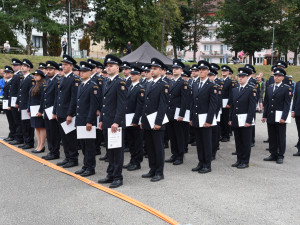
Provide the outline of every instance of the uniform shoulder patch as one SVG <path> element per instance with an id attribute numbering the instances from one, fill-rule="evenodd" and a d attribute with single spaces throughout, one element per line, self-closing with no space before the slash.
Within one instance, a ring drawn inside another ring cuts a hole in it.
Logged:
<path id="1" fill-rule="evenodd" d="M 93 86 L 93 88 L 98 89 L 98 86 Z"/>
<path id="2" fill-rule="evenodd" d="M 122 80 L 121 79 L 120 84 L 122 84 L 126 85 L 126 82 Z"/>

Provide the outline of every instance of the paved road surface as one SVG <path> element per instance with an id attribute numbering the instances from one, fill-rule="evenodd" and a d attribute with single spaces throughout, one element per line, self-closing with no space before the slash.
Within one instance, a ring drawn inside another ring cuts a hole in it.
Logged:
<path id="1" fill-rule="evenodd" d="M 124 185 L 116 190 L 147 204 L 183 224 L 299 224 L 300 218 L 299 208 L 300 196 L 300 157 L 293 157 L 292 154 L 296 152 L 295 144 L 297 140 L 297 133 L 295 123 L 289 124 L 287 131 L 287 150 L 284 164 L 278 165 L 273 162 L 264 162 L 263 158 L 268 156 L 267 145 L 262 142 L 267 137 L 265 125 L 257 120 L 256 135 L 256 145 L 252 151 L 250 168 L 243 170 L 239 170 L 230 166 L 237 160 L 231 153 L 234 149 L 233 137 L 230 143 L 221 143 L 221 148 L 217 155 L 217 160 L 212 163 L 212 173 L 202 174 L 191 172 L 191 168 L 197 165 L 196 147 L 189 147 L 189 153 L 185 155 L 184 165 L 176 166 L 165 164 L 165 179 L 158 183 L 153 183 L 146 179 L 141 178 L 142 174 L 148 172 L 148 163 L 147 159 L 143 161 L 141 170 L 130 172 L 124 170 Z M 49 225 L 55 224 L 64 225 L 99 224 L 132 224 L 166 224 L 165 222 L 146 212 L 119 199 L 85 184 L 74 178 L 44 166 L 0 144 L 0 225 L 16 224 L 35 225 Z M 97 156 L 96 174 L 89 179 L 96 181 L 105 176 L 107 164 L 99 161 Z M 0 114 L 0 136 L 6 137 L 8 128 L 5 116 Z M 125 163 L 129 162 L 129 153 L 125 153 Z M 170 157 L 170 149 L 166 149 L 166 157 Z M 82 167 L 82 152 L 79 163 Z M 69 169 L 73 172 L 81 167 Z M 258 120 L 262 117 L 258 113 Z"/>

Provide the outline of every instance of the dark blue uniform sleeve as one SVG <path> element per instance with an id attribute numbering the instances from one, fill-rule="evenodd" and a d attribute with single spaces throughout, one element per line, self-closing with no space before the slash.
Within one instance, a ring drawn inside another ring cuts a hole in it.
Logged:
<path id="1" fill-rule="evenodd" d="M 255 116 L 256 110 L 257 91 L 256 89 L 252 89 L 252 92 L 249 97 L 249 104 L 247 116 L 246 121 L 246 123 L 251 124 L 252 124 L 252 122 Z"/>
<path id="2" fill-rule="evenodd" d="M 181 92 L 181 105 L 179 115 L 180 117 L 184 117 L 185 115 L 186 110 L 189 109 L 189 98 L 188 100 L 189 96 L 189 93 L 188 82 L 184 82 L 184 85 L 182 85 Z"/>
<path id="3" fill-rule="evenodd" d="M 127 91 L 126 84 L 124 81 L 120 81 L 119 86 L 118 84 L 117 97 L 117 105 L 116 114 L 114 118 L 114 122 L 113 123 L 120 125 L 123 120 L 124 120 L 126 111 L 127 95 Z"/>
<path id="4" fill-rule="evenodd" d="M 157 115 L 155 121 L 155 125 L 163 126 L 162 125 L 162 123 L 167 110 L 168 104 L 168 96 L 169 86 L 168 84 L 164 84 L 160 89 L 160 97 L 158 109 Z"/>
<path id="5" fill-rule="evenodd" d="M 285 93 L 284 106 L 282 115 L 281 119 L 286 120 L 288 116 L 290 109 L 291 100 L 292 96 L 292 89 L 290 86 Z"/>
<path id="6" fill-rule="evenodd" d="M 73 84 L 70 103 L 67 113 L 67 116 L 73 116 L 71 117 L 75 116 L 76 112 L 77 99 L 77 95 L 78 87 L 80 83 L 80 79 L 79 78 L 75 78 L 73 82 Z"/>
<path id="7" fill-rule="evenodd" d="M 86 123 L 94 124 L 93 123 L 96 117 L 97 113 L 97 111 L 99 103 L 98 99 L 99 93 L 98 95 L 99 90 L 98 86 L 95 85 L 90 91 L 90 102 L 88 115 Z"/>
<path id="8" fill-rule="evenodd" d="M 214 118 L 217 105 L 218 101 L 218 96 L 217 98 L 218 92 L 217 85 L 212 85 L 214 86 L 211 86 L 210 94 L 209 105 L 207 116 L 206 123 L 212 124 Z"/>
<path id="9" fill-rule="evenodd" d="M 145 100 L 145 89 L 141 88 L 140 89 L 138 93 L 137 99 L 137 103 L 134 116 L 132 120 L 133 125 L 134 124 L 138 124 L 141 116 L 142 116 L 142 113 Z"/>

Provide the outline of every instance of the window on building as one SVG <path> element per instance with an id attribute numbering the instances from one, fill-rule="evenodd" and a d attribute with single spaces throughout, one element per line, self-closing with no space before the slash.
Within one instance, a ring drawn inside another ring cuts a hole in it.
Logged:
<path id="1" fill-rule="evenodd" d="M 211 53 L 212 49 L 212 45 L 204 45 L 204 51 L 210 51 Z"/>
<path id="2" fill-rule="evenodd" d="M 227 62 L 228 61 L 223 59 L 225 58 L 220 58 L 220 64 L 226 64 Z"/>
<path id="3" fill-rule="evenodd" d="M 255 58 L 256 60 L 256 64 L 263 64 L 263 57 L 257 57 Z"/>
<path id="4" fill-rule="evenodd" d="M 40 48 L 42 48 L 42 36 L 32 36 L 33 47 Z"/>
<path id="5" fill-rule="evenodd" d="M 210 63 L 212 62 L 212 58 L 204 58 L 204 60 Z"/>

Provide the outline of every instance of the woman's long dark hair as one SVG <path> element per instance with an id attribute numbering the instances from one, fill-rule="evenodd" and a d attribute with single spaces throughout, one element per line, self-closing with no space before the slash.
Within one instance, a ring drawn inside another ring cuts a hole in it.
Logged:
<path id="1" fill-rule="evenodd" d="M 41 87 L 44 83 L 45 82 L 45 78 L 43 77 L 42 76 L 40 81 L 35 82 L 35 86 L 33 88 L 31 92 L 31 96 L 33 96 L 40 95 L 41 93 Z"/>

